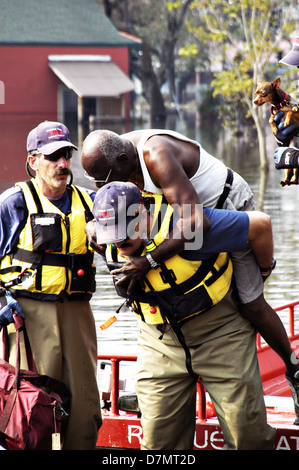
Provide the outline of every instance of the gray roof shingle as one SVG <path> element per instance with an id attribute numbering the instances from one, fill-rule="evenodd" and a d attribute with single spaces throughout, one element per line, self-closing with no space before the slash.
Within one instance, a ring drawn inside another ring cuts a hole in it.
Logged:
<path id="1" fill-rule="evenodd" d="M 132 39 L 121 36 L 115 27 L 105 15 L 101 7 L 93 0 L 0 0 L 0 44 L 31 45 L 97 46 L 118 47 L 136 47 L 136 42 Z"/>

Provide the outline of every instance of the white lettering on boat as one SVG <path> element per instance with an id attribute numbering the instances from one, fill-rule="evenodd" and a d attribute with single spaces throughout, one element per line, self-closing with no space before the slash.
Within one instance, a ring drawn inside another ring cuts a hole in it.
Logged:
<path id="1" fill-rule="evenodd" d="M 223 433 L 217 429 L 210 428 L 206 429 L 202 429 L 202 432 L 197 432 L 194 437 L 194 449 L 201 450 L 209 450 L 207 449 L 221 450 L 223 449 L 224 443 Z M 278 438 L 277 442 L 275 446 L 274 450 L 299 450 L 299 436 L 286 435 L 282 434 Z M 135 448 L 137 438 L 139 446 L 141 444 L 142 436 L 142 427 L 133 423 L 132 425 L 128 425 L 128 441 L 131 445 L 133 443 Z M 278 430 L 279 435 L 282 430 Z"/>
<path id="2" fill-rule="evenodd" d="M 299 450 L 299 437 L 297 436 L 291 436 L 287 437 L 283 435 L 279 437 L 275 450 Z M 287 440 L 295 440 L 296 447 L 297 448 L 293 449 L 292 443 Z"/>
<path id="3" fill-rule="evenodd" d="M 200 436 L 199 433 L 195 434 L 194 443 L 194 447 L 197 449 L 204 449 L 212 447 L 212 448 L 216 450 L 220 450 L 223 448 L 224 444 L 223 434 L 222 432 L 217 430 L 211 432 L 211 430 L 206 428 Z M 216 444 L 219 443 L 219 445 Z"/>
<path id="4" fill-rule="evenodd" d="M 132 438 L 137 438 L 139 442 L 139 444 L 141 444 L 142 434 L 142 427 L 137 425 L 128 425 L 128 439 L 129 443 L 132 443 Z"/>

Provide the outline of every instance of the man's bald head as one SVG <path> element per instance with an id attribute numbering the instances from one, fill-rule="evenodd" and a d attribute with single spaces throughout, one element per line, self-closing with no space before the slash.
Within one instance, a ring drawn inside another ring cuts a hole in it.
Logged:
<path id="1" fill-rule="evenodd" d="M 83 142 L 82 151 L 81 162 L 84 169 L 91 176 L 99 167 L 103 163 L 111 166 L 114 162 L 119 154 L 126 151 L 126 146 L 122 138 L 117 134 L 108 130 L 95 130 L 88 135 Z"/>

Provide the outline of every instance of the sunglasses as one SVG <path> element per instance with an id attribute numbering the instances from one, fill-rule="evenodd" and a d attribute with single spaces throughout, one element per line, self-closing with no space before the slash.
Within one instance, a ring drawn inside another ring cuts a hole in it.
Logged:
<path id="1" fill-rule="evenodd" d="M 53 153 L 48 155 L 44 155 L 44 159 L 53 162 L 57 162 L 60 158 L 64 157 L 66 160 L 70 160 L 72 157 L 72 149 L 70 148 L 62 148 Z"/>
<path id="2" fill-rule="evenodd" d="M 107 183 L 110 177 L 111 173 L 113 169 L 114 164 L 116 160 L 117 159 L 115 159 L 111 167 L 105 180 L 96 179 L 95 177 L 91 176 L 85 171 L 84 173 L 84 177 L 93 182 L 96 183 L 104 184 Z"/>

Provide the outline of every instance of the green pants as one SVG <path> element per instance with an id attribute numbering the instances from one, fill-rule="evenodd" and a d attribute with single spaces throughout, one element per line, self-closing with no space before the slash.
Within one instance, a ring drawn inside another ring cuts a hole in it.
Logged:
<path id="1" fill-rule="evenodd" d="M 220 303 L 208 312 L 189 321 L 181 328 L 191 353 L 193 370 L 201 379 L 212 400 L 224 435 L 226 449 L 248 450 L 273 449 L 275 431 L 267 424 L 262 386 L 255 346 L 255 333 L 249 323 L 240 316 L 229 293 Z M 191 450 L 193 446 L 195 427 L 195 401 L 196 383 L 188 373 L 185 362 L 185 353 L 174 332 L 168 324 L 162 339 L 161 333 L 156 326 L 147 325 L 139 320 L 140 331 L 138 360 L 136 378 L 136 390 L 142 415 L 143 437 L 142 449 L 151 450 Z"/>
<path id="2" fill-rule="evenodd" d="M 71 410 L 66 434 L 63 446 L 63 450 L 90 450 L 95 448 L 99 428 L 101 424 L 101 415 L 99 394 L 96 379 L 97 355 L 97 345 L 94 318 L 89 303 L 85 301 L 63 302 L 45 302 L 22 298 L 17 298 L 24 312 L 26 327 L 37 369 L 40 374 L 44 374 L 61 381 L 68 387 L 72 395 Z M 9 325 L 10 356 L 9 362 L 15 364 L 15 330 L 14 325 Z M 28 368 L 24 359 L 24 348 L 21 344 L 21 368 Z"/>

